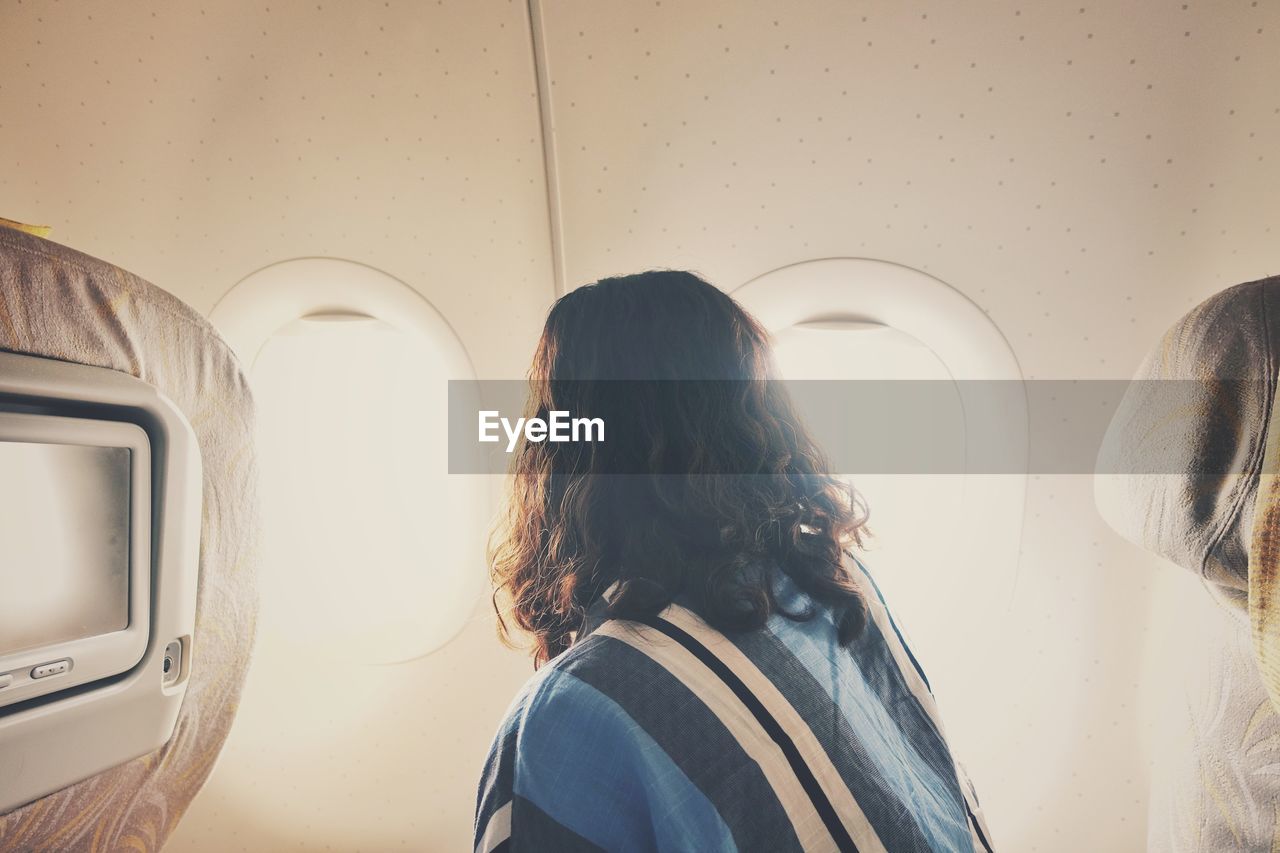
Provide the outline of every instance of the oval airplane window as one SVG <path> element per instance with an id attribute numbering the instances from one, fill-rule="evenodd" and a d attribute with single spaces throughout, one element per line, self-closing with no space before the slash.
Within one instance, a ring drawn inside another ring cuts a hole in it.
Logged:
<path id="1" fill-rule="evenodd" d="M 1008 344 L 990 319 L 961 293 L 925 273 L 882 261 L 838 258 L 799 263 L 767 273 L 738 288 L 732 295 L 772 332 L 778 369 L 787 380 L 930 381 L 927 438 L 960 453 L 964 464 L 945 473 L 846 473 L 868 504 L 870 537 L 864 550 L 865 561 L 923 663 L 946 714 L 950 736 L 972 770 L 987 770 L 986 758 L 1002 752 L 1004 716 L 991 713 L 991 696 L 1000 676 L 987 664 L 1009 636 L 1005 632 L 1017 574 L 1026 474 L 988 473 L 971 462 L 975 435 L 1021 454 L 1027 445 L 1026 409 L 1019 366 Z M 1002 398 L 1012 404 L 996 417 L 983 410 L 992 390 L 991 382 L 1001 383 Z M 999 771 L 999 762 L 990 763 L 988 786 Z M 891 400 L 896 389 L 882 385 L 877 389 Z M 857 416 L 875 418 L 873 405 Z"/>
<path id="2" fill-rule="evenodd" d="M 876 473 L 842 473 L 867 503 L 869 536 L 864 544 L 865 559 L 886 596 L 912 631 L 920 653 L 932 662 L 956 648 L 948 636 L 949 612 L 956 595 L 964 595 L 964 573 L 944 568 L 956 565 L 956 543 L 965 540 L 964 475 Z M 928 400 L 935 405 L 930 433 L 951 445 L 952 458 L 963 446 L 964 422 L 960 396 L 947 368 L 933 351 L 903 331 L 875 324 L 819 322 L 791 326 L 773 334 L 775 360 L 782 377 L 788 380 L 851 381 L 876 385 L 875 398 L 893 400 L 892 390 L 881 383 L 901 381 L 929 383 Z M 930 519 L 929 536 L 920 536 L 919 519 Z M 931 591 L 929 595 L 917 594 L 923 581 Z M 800 405 L 810 392 L 800 396 Z M 929 626 L 940 626 L 936 634 Z"/>
<path id="3" fill-rule="evenodd" d="M 261 579 L 260 652 L 285 658 L 304 651 L 308 659 L 373 664 L 397 663 L 425 655 L 450 640 L 471 615 L 484 586 L 483 532 L 487 523 L 486 496 L 478 480 L 448 474 L 446 405 L 448 380 L 469 378 L 473 373 L 457 338 L 430 305 L 405 284 L 365 266 L 339 260 L 307 259 L 270 266 L 239 283 L 214 309 L 213 318 L 248 367 L 258 409 L 264 559 Z"/>

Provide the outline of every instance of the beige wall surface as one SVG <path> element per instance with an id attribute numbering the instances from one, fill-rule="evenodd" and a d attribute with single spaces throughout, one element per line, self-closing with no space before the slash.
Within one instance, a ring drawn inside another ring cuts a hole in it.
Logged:
<path id="1" fill-rule="evenodd" d="M 883 259 L 926 271 L 968 295 L 998 323 L 1028 378 L 1127 377 L 1158 333 L 1195 301 L 1226 285 L 1276 272 L 1280 221 L 1279 5 L 1265 2 L 984 3 L 541 0 L 525 2 L 199 2 L 103 4 L 14 0 L 0 8 L 0 216 L 54 225 L 53 238 L 126 267 L 207 312 L 240 279 L 274 261 L 316 255 L 358 260 L 398 277 L 426 297 L 458 332 L 481 376 L 519 377 L 555 288 L 661 265 L 697 269 L 728 290 L 784 264 L 836 255 Z M 1145 827 L 1148 729 L 1157 704 L 1159 608 L 1181 581 L 1114 537 L 1095 518 L 1087 477 L 1047 477 L 1031 480 L 1018 579 L 1001 608 L 1016 641 L 991 660 L 982 695 L 949 700 L 967 721 L 980 700 L 1000 725 L 967 724 L 965 756 L 1003 850 L 1140 850 Z M 465 849 L 475 784 L 486 743 L 528 664 L 497 644 L 483 603 L 470 627 L 441 651 L 368 682 L 369 699 L 340 746 L 317 742 L 305 779 L 231 744 L 169 849 Z M 543 118 L 548 121 L 551 185 L 544 169 Z M 540 104 L 536 56 L 548 83 Z"/>

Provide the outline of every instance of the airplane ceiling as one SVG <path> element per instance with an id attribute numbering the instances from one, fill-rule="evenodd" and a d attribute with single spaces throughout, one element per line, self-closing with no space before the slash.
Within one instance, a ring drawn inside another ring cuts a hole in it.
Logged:
<path id="1" fill-rule="evenodd" d="M 1267 3 L 985 4 L 980 10 L 927 3 L 608 3 L 556 0 L 533 4 L 540 57 L 563 280 L 571 284 L 648 266 L 691 266 L 728 288 L 776 267 L 813 257 L 859 255 L 905 263 L 947 280 L 992 312 L 1033 374 L 1051 372 L 1060 357 L 1096 375 L 1124 372 L 1140 346 L 1108 354 L 1099 342 L 1149 338 L 1185 305 L 1216 287 L 1273 271 L 1268 254 L 1277 220 L 1275 159 L 1267 144 L 1280 133 L 1274 42 L 1280 9 Z M 54 237 L 138 271 L 205 311 L 237 280 L 272 261 L 307 255 L 346 257 L 380 268 L 419 289 L 456 324 L 483 371 L 514 369 L 527 342 L 502 355 L 478 344 L 494 311 L 531 334 L 553 286 L 539 91 L 528 8 L 517 2 L 130 3 L 127 8 L 21 0 L 2 12 L 7 47 L 0 59 L 0 143 L 7 214 L 54 224 Z M 1158 293 L 1176 302 L 1148 320 L 1136 300 Z"/>

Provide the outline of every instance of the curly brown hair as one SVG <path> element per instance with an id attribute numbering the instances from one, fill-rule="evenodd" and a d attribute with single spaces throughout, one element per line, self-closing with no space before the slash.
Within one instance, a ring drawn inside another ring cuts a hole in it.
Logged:
<path id="1" fill-rule="evenodd" d="M 603 416 L 611 431 L 606 442 L 520 442 L 513 460 L 507 519 L 490 541 L 490 561 L 500 633 L 510 643 L 508 619 L 533 636 L 535 667 L 570 647 L 588 610 L 610 588 L 605 616 L 641 620 L 655 615 L 677 598 L 725 634 L 759 628 L 774 611 L 800 621 L 814 614 L 784 612 L 773 595 L 775 572 L 785 573 L 816 602 L 834 610 L 841 644 L 851 643 L 865 625 L 865 604 L 843 561 L 846 548 L 860 544 L 867 509 L 851 486 L 826 472 L 826 457 L 808 435 L 775 371 L 766 330 L 728 295 L 687 271 L 652 271 L 599 281 L 566 294 L 551 308 L 529 372 L 530 398 L 525 415 L 546 418 L 552 410 Z"/>

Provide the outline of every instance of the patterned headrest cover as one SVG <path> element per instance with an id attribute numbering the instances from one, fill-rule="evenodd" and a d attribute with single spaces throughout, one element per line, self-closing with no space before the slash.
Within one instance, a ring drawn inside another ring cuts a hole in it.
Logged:
<path id="1" fill-rule="evenodd" d="M 197 436 L 203 463 L 203 510 L 193 668 L 174 734 L 163 748 L 0 816 L 0 850 L 159 850 L 205 781 L 226 738 L 237 707 L 253 640 L 257 603 L 255 587 L 258 530 L 252 399 L 246 380 L 234 355 L 207 321 L 173 296 L 118 268 L 38 237 L 0 226 L 0 349 L 112 369 L 133 375 L 158 387 L 185 415 Z"/>
<path id="2" fill-rule="evenodd" d="M 1098 505 L 1109 524 L 1127 538 L 1199 575 L 1218 599 L 1253 626 L 1255 655 L 1273 701 L 1280 699 L 1280 672 L 1272 663 L 1280 652 L 1279 615 L 1271 605 L 1280 550 L 1280 496 L 1271 473 L 1278 461 L 1275 450 L 1267 459 L 1267 445 L 1280 442 L 1280 427 L 1271 431 L 1280 353 L 1280 276 L 1234 286 L 1204 301 L 1175 324 L 1147 358 L 1137 375 L 1137 380 L 1184 380 L 1177 383 L 1136 382 L 1129 390 L 1110 426 L 1099 464 Z"/>

